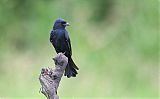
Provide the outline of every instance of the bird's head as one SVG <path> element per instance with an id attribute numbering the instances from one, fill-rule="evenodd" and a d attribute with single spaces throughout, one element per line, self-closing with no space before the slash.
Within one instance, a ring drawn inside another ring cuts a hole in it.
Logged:
<path id="1" fill-rule="evenodd" d="M 64 19 L 58 18 L 54 23 L 53 29 L 63 29 L 67 26 L 69 26 L 69 22 L 68 24 Z"/>

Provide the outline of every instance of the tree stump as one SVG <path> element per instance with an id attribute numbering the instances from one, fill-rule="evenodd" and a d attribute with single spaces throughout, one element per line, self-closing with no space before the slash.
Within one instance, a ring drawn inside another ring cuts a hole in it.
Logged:
<path id="1" fill-rule="evenodd" d="M 42 86 L 41 89 L 41 93 L 43 93 L 47 98 L 48 99 L 59 99 L 59 95 L 58 97 L 57 92 L 59 85 L 59 84 L 64 73 L 64 71 L 66 67 L 68 62 L 68 58 L 62 53 L 58 53 L 54 59 L 53 57 L 53 59 L 55 63 L 55 69 L 51 68 L 42 68 L 41 73 L 39 77 L 39 80 Z"/>

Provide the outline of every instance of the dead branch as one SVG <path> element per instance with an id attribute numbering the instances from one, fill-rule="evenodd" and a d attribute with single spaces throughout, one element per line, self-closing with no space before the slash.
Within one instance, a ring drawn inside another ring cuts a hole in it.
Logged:
<path id="1" fill-rule="evenodd" d="M 55 63 L 55 69 L 51 68 L 42 68 L 41 73 L 39 77 L 39 80 L 42 86 L 41 89 L 41 93 L 43 93 L 47 98 L 48 99 L 59 99 L 59 96 L 57 94 L 57 90 L 62 77 L 65 69 L 68 62 L 68 58 L 64 55 L 62 54 L 64 53 L 58 53 L 54 59 L 53 57 L 53 59 Z"/>

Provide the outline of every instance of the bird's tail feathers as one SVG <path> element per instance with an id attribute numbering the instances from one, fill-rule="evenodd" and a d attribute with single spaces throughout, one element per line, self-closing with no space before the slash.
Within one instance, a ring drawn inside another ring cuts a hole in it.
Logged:
<path id="1" fill-rule="evenodd" d="M 73 58 L 69 59 L 68 63 L 66 67 L 64 75 L 68 77 L 68 78 L 73 77 L 77 77 L 75 76 L 79 73 L 75 70 L 79 70 L 79 69 L 75 64 L 72 59 Z"/>

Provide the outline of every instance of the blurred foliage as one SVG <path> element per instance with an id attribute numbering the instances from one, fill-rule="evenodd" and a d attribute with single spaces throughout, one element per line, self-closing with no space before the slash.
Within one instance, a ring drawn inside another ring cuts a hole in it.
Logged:
<path id="1" fill-rule="evenodd" d="M 73 98 L 77 99 L 82 98 L 105 98 L 148 98 L 157 98 L 159 94 L 158 69 L 159 71 L 158 64 L 158 35 L 158 24 L 159 20 L 158 11 L 158 0 L 83 0 L 0 0 L 0 98 L 2 97 L 10 99 L 19 98 L 36 98 L 44 99 L 43 95 L 39 93 L 40 83 L 39 85 L 38 76 L 41 68 L 45 66 L 47 67 L 54 65 L 52 58 L 55 54 L 55 51 L 49 41 L 50 30 L 52 29 L 54 20 L 60 17 L 68 21 L 72 25 L 66 29 L 70 32 L 73 52 L 73 58 L 75 62 L 80 68 L 79 75 L 75 78 L 68 79 L 64 77 L 62 81 L 58 92 L 61 98 Z"/>

